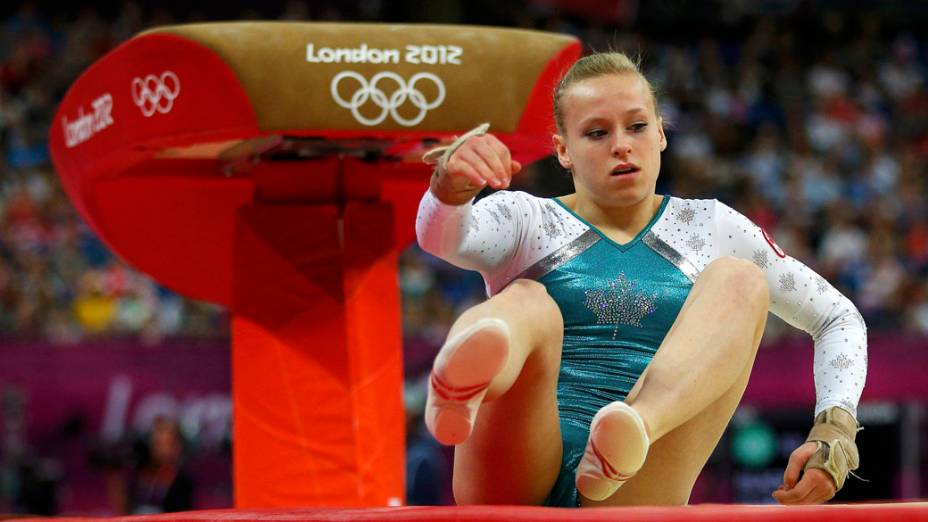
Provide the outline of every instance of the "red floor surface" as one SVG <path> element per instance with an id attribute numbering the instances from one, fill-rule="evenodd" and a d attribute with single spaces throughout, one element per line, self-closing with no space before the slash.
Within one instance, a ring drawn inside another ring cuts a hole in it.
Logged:
<path id="1" fill-rule="evenodd" d="M 348 522 L 375 521 L 402 522 L 444 521 L 477 522 L 530 521 L 555 522 L 615 521 L 628 522 L 699 521 L 731 520 L 741 522 L 766 521 L 868 521 L 881 520 L 904 521 L 928 521 L 928 502 L 906 503 L 852 504 L 817 506 L 799 506 L 701 505 L 669 508 L 657 507 L 578 509 L 502 506 L 431 507 L 414 507 L 347 509 L 326 508 L 245 510 L 208 510 L 159 515 L 106 518 L 108 522 L 224 521 L 233 522 L 287 522 L 291 521 Z M 92 520 L 85 518 L 55 518 L 54 522 Z M 21 520 L 36 522 L 34 518 Z"/>

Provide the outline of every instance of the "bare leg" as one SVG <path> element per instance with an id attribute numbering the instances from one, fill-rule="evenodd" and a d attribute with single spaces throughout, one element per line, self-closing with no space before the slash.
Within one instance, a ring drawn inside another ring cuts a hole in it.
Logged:
<path id="1" fill-rule="evenodd" d="M 453 482 L 456 501 L 462 504 L 540 504 L 548 494 L 558 474 L 562 449 L 556 398 L 556 388 L 563 334 L 563 325 L 559 309 L 541 284 L 527 280 L 517 280 L 496 296 L 466 311 L 452 326 L 449 339 L 482 318 L 493 317 L 505 321 L 510 329 L 509 359 L 493 380 L 478 414 L 473 431 L 467 441 L 456 447 Z"/>
<path id="2" fill-rule="evenodd" d="M 720 398 L 699 414 L 670 432 L 651 446 L 647 459 L 641 470 L 612 496 L 601 504 L 614 506 L 629 505 L 683 505 L 687 503 L 696 480 L 718 443 L 740 401 L 750 375 L 750 368 L 747 368 L 737 383 Z"/>
<path id="3" fill-rule="evenodd" d="M 686 503 L 695 480 L 716 445 L 740 400 L 747 383 L 765 323 L 769 296 L 763 274 L 750 262 L 732 258 L 722 258 L 710 264 L 697 281 L 677 319 L 652 361 L 625 401 L 644 419 L 652 445 L 643 468 L 610 498 L 601 503 L 611 505 L 654 504 L 677 504 Z M 595 504 L 585 499 L 584 505 Z"/>
<path id="4" fill-rule="evenodd" d="M 711 263 L 697 281 L 676 321 L 653 359 L 626 401 L 645 419 L 652 443 L 704 410 L 735 385 L 745 369 L 751 367 L 765 326 L 769 298 L 766 282 L 760 270 L 748 261 L 726 257 Z"/>

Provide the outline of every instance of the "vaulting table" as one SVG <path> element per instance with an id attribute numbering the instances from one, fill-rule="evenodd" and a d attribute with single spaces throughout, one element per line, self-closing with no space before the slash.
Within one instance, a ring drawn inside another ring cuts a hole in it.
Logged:
<path id="1" fill-rule="evenodd" d="M 236 507 L 401 504 L 404 494 L 401 323 L 396 268 L 398 252 L 413 239 L 415 210 L 431 171 L 417 160 L 426 149 L 486 120 L 522 163 L 550 154 L 552 89 L 558 76 L 580 55 L 580 44 L 572 37 L 529 31 L 457 26 L 284 23 L 215 23 L 158 28 L 133 37 L 89 68 L 71 87 L 60 106 L 50 133 L 53 162 L 75 207 L 100 238 L 121 257 L 179 293 L 226 306 L 232 311 L 234 490 Z"/>

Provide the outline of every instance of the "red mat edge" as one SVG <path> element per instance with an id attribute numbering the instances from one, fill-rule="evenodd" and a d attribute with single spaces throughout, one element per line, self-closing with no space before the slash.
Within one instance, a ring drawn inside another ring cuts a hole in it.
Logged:
<path id="1" fill-rule="evenodd" d="M 512 506 L 449 506 L 433 507 L 419 506 L 384 508 L 334 508 L 260 509 L 239 510 L 233 509 L 193 511 L 166 514 L 114 517 L 53 517 L 48 519 L 56 522 L 102 520 L 113 522 L 201 522 L 205 521 L 264 522 L 349 522 L 372 521 L 403 522 L 441 521 L 456 522 L 534 521 L 551 522 L 619 521 L 628 522 L 737 520 L 792 521 L 869 521 L 873 520 L 928 521 L 928 502 L 888 502 L 886 503 L 842 504 L 815 506 L 740 505 L 706 504 L 677 507 L 648 507 L 577 509 Z M 6 519 L 10 521 L 36 522 L 36 517 Z"/>

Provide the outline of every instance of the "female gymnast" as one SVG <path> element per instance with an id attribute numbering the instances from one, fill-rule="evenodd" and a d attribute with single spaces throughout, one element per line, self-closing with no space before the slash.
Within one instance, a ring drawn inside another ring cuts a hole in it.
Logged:
<path id="1" fill-rule="evenodd" d="M 439 442 L 456 445 L 453 484 L 457 503 L 570 506 L 686 504 L 696 479 L 733 415 L 748 381 L 769 310 L 813 336 L 817 402 L 809 438 L 791 454 L 782 485 L 771 494 L 782 504 L 815 504 L 831 499 L 858 462 L 856 408 L 867 373 L 866 326 L 853 304 L 807 266 L 785 254 L 765 232 L 743 216 L 717 200 L 687 200 L 654 193 L 663 150 L 668 146 L 655 94 L 635 63 L 622 53 L 601 53 L 582 58 L 564 76 L 553 95 L 557 132 L 552 139 L 560 164 L 572 173 L 576 193 L 548 200 L 503 189 L 474 204 L 472 199 L 485 186 L 504 189 L 521 168 L 501 142 L 481 126 L 425 158 L 438 164 L 417 216 L 417 236 L 423 249 L 463 268 L 481 272 L 491 298 L 460 315 L 433 364 L 425 422 Z"/>

